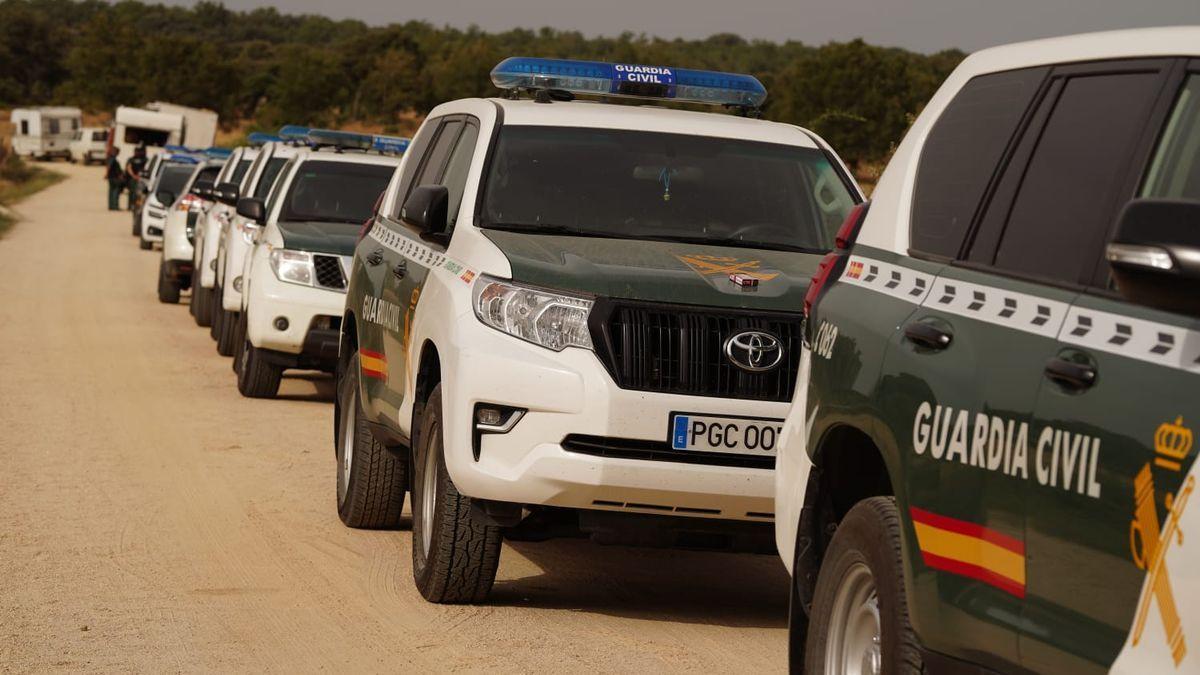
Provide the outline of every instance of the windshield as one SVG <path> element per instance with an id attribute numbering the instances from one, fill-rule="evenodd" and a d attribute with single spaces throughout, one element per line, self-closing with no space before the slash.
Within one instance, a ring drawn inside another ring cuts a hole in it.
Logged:
<path id="1" fill-rule="evenodd" d="M 253 197 L 260 199 L 265 199 L 274 183 L 281 169 L 287 160 L 280 157 L 273 157 L 267 163 L 260 178 L 258 183 L 255 188 Z"/>
<path id="2" fill-rule="evenodd" d="M 309 160 L 303 163 L 296 172 L 283 203 L 280 221 L 323 221 L 353 223 L 360 224 L 370 217 L 375 201 L 391 179 L 395 167 L 384 165 Z"/>
<path id="3" fill-rule="evenodd" d="M 503 127 L 491 164 L 484 199 L 482 227 L 547 233 L 692 242 L 761 248 L 822 251 L 832 249 L 835 233 L 856 201 L 823 151 L 815 149 L 722 138 L 622 130 L 524 126 Z"/>
<path id="4" fill-rule="evenodd" d="M 155 193 L 166 191 L 178 197 L 196 168 L 195 165 L 167 164 L 162 171 L 154 191 Z"/>

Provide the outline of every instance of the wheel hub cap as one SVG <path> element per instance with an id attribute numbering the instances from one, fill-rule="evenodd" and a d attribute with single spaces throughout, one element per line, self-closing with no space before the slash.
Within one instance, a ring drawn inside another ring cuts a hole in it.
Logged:
<path id="1" fill-rule="evenodd" d="M 879 675 L 882 671 L 881 632 L 877 591 L 873 576 L 866 564 L 856 563 L 847 570 L 840 583 L 832 610 L 829 639 L 826 649 L 826 665 L 825 672 L 850 675 Z"/>

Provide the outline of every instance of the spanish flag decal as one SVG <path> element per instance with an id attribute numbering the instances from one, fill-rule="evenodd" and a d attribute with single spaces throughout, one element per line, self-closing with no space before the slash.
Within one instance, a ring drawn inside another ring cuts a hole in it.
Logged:
<path id="1" fill-rule="evenodd" d="M 1020 598 L 1025 598 L 1026 564 L 1024 542 L 976 524 L 940 515 L 912 506 L 910 513 L 924 563 L 930 568 L 981 581 Z"/>
<path id="2" fill-rule="evenodd" d="M 387 361 L 385 356 L 380 353 L 360 349 L 359 354 L 361 371 L 363 376 L 383 380 L 387 380 Z"/>

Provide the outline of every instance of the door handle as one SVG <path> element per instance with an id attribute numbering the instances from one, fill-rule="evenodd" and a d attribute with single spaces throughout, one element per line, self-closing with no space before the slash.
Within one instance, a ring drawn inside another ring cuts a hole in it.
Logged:
<path id="1" fill-rule="evenodd" d="M 952 343 L 952 334 L 929 323 L 917 321 L 909 324 L 904 328 L 904 334 L 907 339 L 917 345 L 928 349 L 941 350 L 946 348 Z"/>
<path id="2" fill-rule="evenodd" d="M 383 259 L 383 253 L 382 249 L 377 249 L 366 256 L 365 261 L 368 265 L 376 266 L 382 263 Z"/>
<path id="3" fill-rule="evenodd" d="M 1046 377 L 1065 388 L 1073 390 L 1081 390 L 1089 388 L 1095 384 L 1097 372 L 1093 366 L 1074 362 L 1058 357 L 1053 357 L 1047 363 L 1045 369 Z"/>
<path id="4" fill-rule="evenodd" d="M 407 267 L 406 262 L 401 261 L 395 265 L 392 270 L 394 276 L 398 279 L 403 279 L 407 274 Z"/>

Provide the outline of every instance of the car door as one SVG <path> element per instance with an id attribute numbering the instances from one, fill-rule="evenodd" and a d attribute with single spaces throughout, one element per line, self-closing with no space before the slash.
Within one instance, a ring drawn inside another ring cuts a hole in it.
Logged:
<path id="1" fill-rule="evenodd" d="M 909 252 L 926 267 L 868 262 L 850 268 L 844 278 L 882 286 L 915 306 L 913 312 L 898 323 L 888 345 L 877 395 L 887 427 L 881 435 L 895 443 L 904 481 L 896 496 L 907 523 L 905 537 L 910 613 L 917 635 L 928 649 L 1006 671 L 1019 663 L 1018 638 L 1024 585 L 1023 504 L 1027 469 L 1023 449 L 1041 366 L 1015 367 L 1043 362 L 1053 354 L 1055 336 L 1074 294 L 1067 289 L 1045 293 L 1039 284 L 1011 278 L 988 265 L 971 265 L 963 258 L 971 227 L 981 216 L 1004 168 L 1013 162 L 1016 140 L 1030 123 L 1030 111 L 1045 88 L 1048 68 L 1034 68 L 977 77 L 966 84 L 935 123 L 922 150 L 913 202 Z"/>
<path id="2" fill-rule="evenodd" d="M 1183 484 L 1193 462 L 1192 439 L 1200 414 L 1200 320 L 1127 302 L 1112 290 L 1103 251 L 1124 204 L 1134 197 L 1200 200 L 1200 68 L 1177 63 L 1119 64 L 1125 71 L 1099 75 L 1068 102 L 1074 83 L 1069 83 L 1060 106 L 1076 111 L 1062 116 L 1061 128 L 1047 127 L 1045 142 L 1064 155 L 1075 155 L 1074 166 L 1031 163 L 1030 178 L 1042 169 L 1071 171 L 1073 177 L 1054 200 L 1071 202 L 1074 180 L 1088 181 L 1094 199 L 1107 198 L 1096 211 L 1091 237 L 1082 238 L 1090 258 L 1091 281 L 1069 310 L 1053 359 L 1047 362 L 1035 409 L 1036 436 L 1031 436 L 1032 470 L 1027 523 L 1030 595 L 1021 644 L 1023 665 L 1042 672 L 1106 672 L 1123 649 L 1141 645 L 1126 665 L 1139 672 L 1171 672 L 1187 654 L 1187 628 L 1180 619 L 1193 605 L 1173 590 L 1171 575 L 1195 575 L 1195 570 L 1155 564 L 1170 548 L 1181 545 L 1184 536 L 1171 537 L 1191 490 Z M 1107 126 L 1108 151 L 1087 151 L 1098 125 Z M 1037 197 L 1027 205 L 1051 221 L 1064 214 Z M 1127 133 L 1112 134 L 1112 125 L 1129 127 Z"/>

